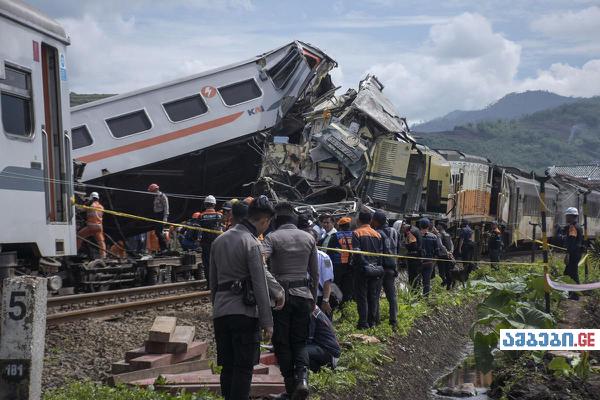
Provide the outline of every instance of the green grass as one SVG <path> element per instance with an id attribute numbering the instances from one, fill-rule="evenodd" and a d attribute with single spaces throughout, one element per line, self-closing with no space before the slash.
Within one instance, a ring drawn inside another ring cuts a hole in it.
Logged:
<path id="1" fill-rule="evenodd" d="M 112 387 L 95 383 L 90 381 L 84 381 L 82 382 L 74 382 L 60 388 L 50 390 L 45 393 L 43 399 L 46 400 L 109 400 L 172 400 L 176 399 L 183 400 L 214 400 L 221 398 L 207 392 L 193 393 L 181 393 L 177 395 L 173 395 L 163 392 L 133 388 L 122 386 Z"/>

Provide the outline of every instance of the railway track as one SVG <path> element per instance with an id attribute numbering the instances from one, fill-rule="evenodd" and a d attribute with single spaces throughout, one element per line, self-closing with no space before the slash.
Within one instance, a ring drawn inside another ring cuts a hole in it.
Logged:
<path id="1" fill-rule="evenodd" d="M 47 325 L 55 325 L 87 318 L 95 318 L 106 317 L 128 311 L 135 311 L 148 309 L 160 306 L 196 301 L 206 298 L 210 295 L 210 291 L 198 289 L 206 289 L 206 280 L 168 284 L 84 294 L 52 297 L 48 299 L 48 306 Z"/>

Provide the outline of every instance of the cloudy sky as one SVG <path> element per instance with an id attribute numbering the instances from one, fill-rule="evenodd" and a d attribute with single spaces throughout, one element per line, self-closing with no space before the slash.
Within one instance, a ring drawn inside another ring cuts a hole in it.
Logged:
<path id="1" fill-rule="evenodd" d="M 335 82 L 345 88 L 354 87 L 367 72 L 376 74 L 386 86 L 385 91 L 397 106 L 400 114 L 412 121 L 427 120 L 456 109 L 474 109 L 482 107 L 510 92 L 540 88 L 569 96 L 600 96 L 600 1 L 572 0 L 525 1 L 457 0 L 434 1 L 404 0 L 325 1 L 321 0 L 284 1 L 278 0 L 26 0 L 31 4 L 60 21 L 71 37 L 68 60 L 71 90 L 81 93 L 120 93 L 249 58 L 295 39 L 306 41 L 322 49 L 339 62 L 339 66 L 333 74 Z"/>

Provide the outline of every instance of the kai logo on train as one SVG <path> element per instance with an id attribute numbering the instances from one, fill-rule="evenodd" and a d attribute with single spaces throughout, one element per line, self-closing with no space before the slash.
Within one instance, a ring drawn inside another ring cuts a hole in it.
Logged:
<path id="1" fill-rule="evenodd" d="M 264 107 L 263 106 L 260 106 L 247 110 L 248 114 L 249 115 L 251 116 L 264 111 Z"/>
<path id="2" fill-rule="evenodd" d="M 202 86 L 201 92 L 202 96 L 206 98 L 211 98 L 215 96 L 217 92 L 216 88 L 212 86 L 204 86 L 203 88 Z"/>

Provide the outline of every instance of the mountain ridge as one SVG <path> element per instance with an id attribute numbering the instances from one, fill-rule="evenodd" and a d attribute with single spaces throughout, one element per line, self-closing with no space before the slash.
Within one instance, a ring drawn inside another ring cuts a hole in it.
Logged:
<path id="1" fill-rule="evenodd" d="M 537 90 L 517 93 L 516 92 L 510 93 L 484 108 L 479 110 L 464 111 L 462 110 L 455 110 L 445 115 L 423 123 L 415 125 L 410 129 L 416 132 L 433 132 L 448 131 L 457 126 L 484 121 L 491 121 L 501 119 L 513 119 L 544 110 L 575 102 L 584 98 L 561 96 L 552 92 Z"/>

